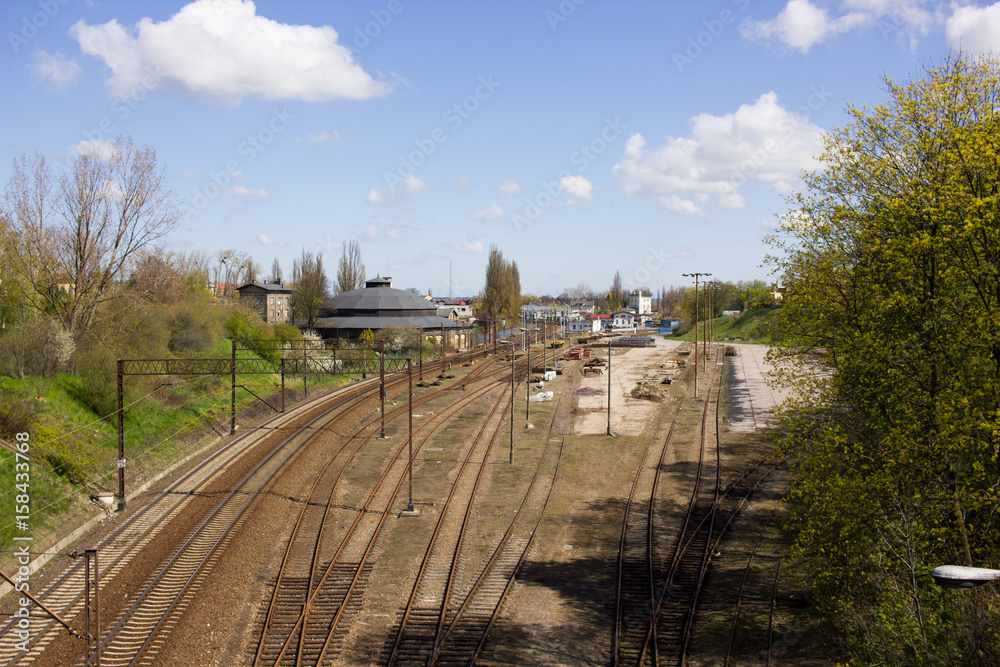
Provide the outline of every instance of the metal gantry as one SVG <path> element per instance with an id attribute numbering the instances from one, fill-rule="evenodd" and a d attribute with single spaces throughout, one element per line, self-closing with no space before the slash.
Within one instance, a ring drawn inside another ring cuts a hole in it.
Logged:
<path id="1" fill-rule="evenodd" d="M 117 366 L 118 506 L 118 511 L 125 510 L 124 397 L 124 377 L 130 376 L 229 375 L 231 384 L 230 399 L 230 436 L 236 432 L 236 388 L 240 387 L 277 412 L 285 412 L 285 375 L 302 375 L 304 392 L 307 392 L 306 378 L 310 375 L 320 375 L 360 373 L 364 377 L 369 367 L 369 356 L 375 354 L 369 345 L 362 342 L 333 341 L 329 344 L 312 341 L 256 341 L 250 343 L 233 340 L 230 358 L 198 359 L 118 359 Z M 281 375 L 281 408 L 272 405 L 245 386 L 237 384 L 237 375 Z M 406 359 L 392 358 L 386 359 L 384 354 L 380 354 L 380 372 L 403 372 L 406 368 Z M 252 357 L 238 356 L 238 351 L 254 353 Z"/>

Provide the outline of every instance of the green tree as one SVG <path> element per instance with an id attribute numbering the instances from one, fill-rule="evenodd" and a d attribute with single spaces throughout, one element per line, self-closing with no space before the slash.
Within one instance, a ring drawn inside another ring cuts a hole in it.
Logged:
<path id="1" fill-rule="evenodd" d="M 620 271 L 616 271 L 611 287 L 609 289 L 607 299 L 607 307 L 609 313 L 614 313 L 624 308 L 627 303 L 627 296 L 623 286 Z"/>
<path id="2" fill-rule="evenodd" d="M 486 313 L 492 323 L 499 327 L 502 321 L 508 327 L 516 325 L 520 318 L 521 290 L 519 272 L 516 262 L 505 260 L 501 251 L 494 244 L 490 250 L 487 267 L 485 285 L 477 300 L 477 308 L 482 312 Z"/>
<path id="3" fill-rule="evenodd" d="M 970 61 L 958 55 L 927 71 L 923 78 L 900 84 L 886 80 L 889 101 L 872 109 L 849 108 L 851 123 L 826 135 L 822 172 L 806 175 L 807 192 L 793 199 L 793 209 L 770 242 L 779 251 L 771 262 L 783 274 L 787 291 L 775 330 L 784 344 L 775 356 L 798 395 L 782 409 L 782 426 L 798 472 L 793 494 L 797 552 L 806 556 L 823 600 L 843 621 L 860 662 L 914 664 L 997 664 L 1000 657 L 1000 600 L 995 589 L 948 606 L 926 572 L 943 562 L 998 567 L 1000 495 L 1000 211 L 997 205 L 1000 188 L 1000 65 L 989 59 Z M 964 625 L 965 632 L 948 632 L 952 624 Z"/>

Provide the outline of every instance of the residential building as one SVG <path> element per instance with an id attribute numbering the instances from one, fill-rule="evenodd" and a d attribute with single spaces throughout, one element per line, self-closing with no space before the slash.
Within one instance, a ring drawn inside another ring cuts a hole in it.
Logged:
<path id="1" fill-rule="evenodd" d="M 579 319 L 570 319 L 567 323 L 567 330 L 571 333 L 596 333 L 601 331 L 601 318 L 592 314 L 586 315 Z"/>
<path id="2" fill-rule="evenodd" d="M 611 327 L 614 329 L 635 329 L 635 313 L 630 310 L 623 310 L 614 313 L 611 319 Z"/>
<path id="3" fill-rule="evenodd" d="M 265 283 L 250 283 L 237 288 L 241 303 L 255 310 L 266 323 L 286 322 L 291 323 L 293 319 L 291 299 L 292 289 L 279 283 Z"/>
<path id="4" fill-rule="evenodd" d="M 641 289 L 628 296 L 628 308 L 634 310 L 639 316 L 650 314 L 652 313 L 652 299 L 651 295 L 644 295 Z"/>

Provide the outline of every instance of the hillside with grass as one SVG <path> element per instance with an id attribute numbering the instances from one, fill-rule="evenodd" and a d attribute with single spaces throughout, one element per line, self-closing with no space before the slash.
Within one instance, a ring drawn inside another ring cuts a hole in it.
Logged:
<path id="1" fill-rule="evenodd" d="M 756 308 L 745 311 L 739 315 L 718 317 L 711 321 L 711 329 L 713 333 L 713 341 L 722 342 L 728 339 L 737 339 L 741 342 L 764 344 L 771 344 L 772 340 L 771 331 L 772 323 L 780 307 L 774 306 L 766 308 Z M 671 338 L 677 340 L 694 340 L 694 327 L 690 325 L 676 331 Z M 699 325 L 699 341 L 704 334 L 702 328 L 706 322 L 702 321 Z"/>
<path id="2" fill-rule="evenodd" d="M 67 532 L 97 510 L 90 497 L 117 492 L 117 364 L 111 349 L 93 347 L 81 353 L 60 372 L 52 373 L 43 368 L 26 368 L 42 372 L 0 375 L 0 443 L 12 453 L 0 457 L 0 469 L 15 480 L 13 446 L 19 433 L 28 435 L 30 446 L 30 526 L 36 541 L 49 531 Z M 215 375 L 192 376 L 125 376 L 123 385 L 126 492 L 130 492 L 176 462 L 230 432 L 231 377 Z M 204 335 L 195 346 L 184 349 L 168 344 L 164 350 L 131 351 L 125 358 L 230 358 L 233 339 L 237 339 L 239 358 L 277 359 L 267 344 L 302 341 L 302 333 L 290 325 L 267 325 L 240 306 L 214 306 L 204 308 L 202 315 L 188 324 Z M 236 409 L 239 423 L 275 414 L 258 396 L 274 406 L 280 405 L 281 375 L 242 375 L 237 377 Z M 285 376 L 286 403 L 303 398 L 303 377 Z M 348 382 L 343 376 L 309 378 L 310 393 Z M 18 532 L 13 515 L 0 525 L 0 543 L 5 547 Z M 18 492 L 13 484 L 4 489 L 5 502 L 12 507 Z M 181 333 L 190 343 L 195 338 L 188 326 Z M 8 334 L 1 342 L 16 343 L 15 334 Z"/>

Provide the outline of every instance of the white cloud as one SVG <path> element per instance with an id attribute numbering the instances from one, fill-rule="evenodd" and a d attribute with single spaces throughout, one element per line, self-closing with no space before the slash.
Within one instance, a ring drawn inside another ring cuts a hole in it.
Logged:
<path id="1" fill-rule="evenodd" d="M 85 140 L 69 146 L 70 153 L 76 156 L 87 154 L 97 154 L 102 160 L 107 160 L 111 159 L 117 149 L 115 142 L 107 139 L 97 139 L 95 140 Z"/>
<path id="2" fill-rule="evenodd" d="M 405 180 L 405 187 L 407 194 L 418 196 L 424 194 L 430 189 L 425 182 L 414 175 L 410 173 Z"/>
<path id="3" fill-rule="evenodd" d="M 367 203 L 374 206 L 382 206 L 391 202 L 393 191 L 389 189 L 381 191 L 376 188 L 372 188 L 369 192 L 367 198 Z"/>
<path id="4" fill-rule="evenodd" d="M 403 181 L 403 191 L 401 192 L 391 185 L 381 190 L 374 188 L 371 189 L 367 197 L 367 201 L 370 205 L 377 206 L 383 206 L 393 203 L 401 198 L 404 194 L 408 195 L 419 196 L 427 192 L 431 189 L 424 181 L 410 173 Z"/>
<path id="5" fill-rule="evenodd" d="M 311 143 L 327 143 L 339 140 L 342 137 L 339 131 L 330 132 L 324 131 L 316 133 L 309 133 L 308 138 Z"/>
<path id="6" fill-rule="evenodd" d="M 786 6 L 775 19 L 744 23 L 741 27 L 741 34 L 747 39 L 777 40 L 804 53 L 808 52 L 813 45 L 820 43 L 833 36 L 870 23 L 874 18 L 873 13 L 862 11 L 848 13 L 839 18 L 831 19 L 826 10 L 813 4 L 808 0 L 789 0 Z"/>
<path id="7" fill-rule="evenodd" d="M 57 87 L 62 88 L 69 86 L 83 73 L 81 66 L 61 53 L 48 53 L 42 49 L 35 53 L 34 61 L 30 67 L 37 78 L 42 81 L 49 80 Z"/>
<path id="8" fill-rule="evenodd" d="M 957 50 L 961 50 L 975 54 L 995 54 L 1000 52 L 1000 2 L 987 7 L 977 7 L 969 6 L 957 8 L 951 17 L 947 20 L 945 30 L 947 42 L 950 48 Z"/>
<path id="9" fill-rule="evenodd" d="M 394 241 L 403 240 L 407 238 L 406 230 L 398 227 L 391 227 L 379 228 L 373 225 L 367 225 L 364 230 L 363 236 L 366 240 L 373 241 Z"/>
<path id="10" fill-rule="evenodd" d="M 454 250 L 461 253 L 480 253 L 484 252 L 484 247 L 481 241 L 471 241 L 463 244 L 455 244 L 453 247 Z"/>
<path id="11" fill-rule="evenodd" d="M 522 189 L 517 182 L 511 180 L 507 180 L 500 183 L 498 187 L 499 193 L 504 196 L 515 196 L 522 193 Z"/>
<path id="12" fill-rule="evenodd" d="M 461 193 L 468 192 L 475 185 L 471 179 L 461 176 L 455 175 L 452 180 L 452 190 Z"/>
<path id="13" fill-rule="evenodd" d="M 691 131 L 687 137 L 667 137 L 659 147 L 647 148 L 645 138 L 636 132 L 627 140 L 623 157 L 611 172 L 622 180 L 624 193 L 630 197 L 648 197 L 669 210 L 688 215 L 706 215 L 705 204 L 728 208 L 741 208 L 747 204 L 739 189 L 746 184 L 764 184 L 773 189 L 786 189 L 796 182 L 802 169 L 816 169 L 821 166 L 814 157 L 822 150 L 822 130 L 806 118 L 798 116 L 780 105 L 774 92 L 761 95 L 753 104 L 744 104 L 733 113 L 720 116 L 701 114 L 691 119 Z"/>
<path id="14" fill-rule="evenodd" d="M 127 29 L 115 20 L 91 27 L 80 20 L 69 30 L 85 54 L 101 57 L 113 72 L 107 82 L 114 96 L 123 98 L 138 86 L 150 87 L 148 81 L 199 98 L 236 105 L 251 96 L 267 100 L 292 99 L 315 102 L 333 99 L 364 99 L 387 94 L 392 86 L 385 82 L 376 81 L 356 63 L 350 50 L 337 42 L 338 34 L 332 27 L 284 24 L 258 15 L 252 0 L 196 0 L 182 8 L 168 20 L 157 23 L 148 17 L 140 20 L 133 29 Z"/>
<path id="15" fill-rule="evenodd" d="M 842 33 L 873 26 L 877 29 L 883 38 L 909 38 L 909 48 L 916 48 L 919 36 L 926 35 L 932 27 L 941 23 L 943 3 L 936 0 L 843 0 L 840 4 L 844 12 L 841 16 L 832 18 L 827 10 L 809 0 L 789 0 L 784 8 L 773 20 L 745 21 L 741 26 L 741 33 L 745 38 L 778 42 L 805 54 L 815 45 Z"/>
<path id="16" fill-rule="evenodd" d="M 257 236 L 256 242 L 260 245 L 272 245 L 276 246 L 283 247 L 287 245 L 284 241 L 273 239 L 263 234 Z"/>
<path id="17" fill-rule="evenodd" d="M 226 188 L 224 191 L 228 194 L 243 197 L 249 197 L 268 198 L 271 196 L 270 192 L 263 188 L 253 189 L 249 189 L 243 186 L 237 185 L 230 188 Z"/>
<path id="18" fill-rule="evenodd" d="M 578 175 L 562 177 L 559 182 L 565 192 L 572 198 L 586 199 L 590 199 L 594 196 L 592 195 L 593 185 L 585 177 Z"/>
<path id="19" fill-rule="evenodd" d="M 493 202 L 490 207 L 487 208 L 480 211 L 474 215 L 474 219 L 478 221 L 491 221 L 503 218 L 505 214 L 504 209 L 497 202 Z"/>

